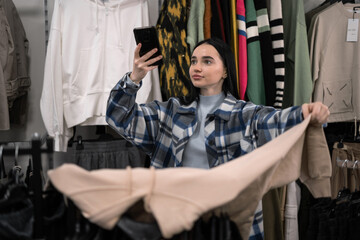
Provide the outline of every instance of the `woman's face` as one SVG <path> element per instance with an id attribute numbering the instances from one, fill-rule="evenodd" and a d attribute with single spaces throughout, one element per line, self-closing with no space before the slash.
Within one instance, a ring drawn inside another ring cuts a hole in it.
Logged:
<path id="1" fill-rule="evenodd" d="M 197 47 L 193 52 L 191 59 L 191 63 L 189 71 L 190 77 L 192 82 L 194 86 L 200 88 L 200 94 L 206 96 L 215 95 L 221 93 L 222 89 L 223 82 L 226 77 L 226 69 L 220 56 L 216 49 L 211 45 L 205 43 Z"/>

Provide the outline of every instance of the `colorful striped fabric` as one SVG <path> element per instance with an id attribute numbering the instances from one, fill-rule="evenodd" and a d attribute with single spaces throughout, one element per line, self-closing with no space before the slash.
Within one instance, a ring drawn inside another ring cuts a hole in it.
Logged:
<path id="1" fill-rule="evenodd" d="M 236 0 L 230 0 L 230 14 L 231 34 L 230 45 L 232 50 L 234 54 L 236 68 L 236 72 L 237 80 L 239 77 L 239 65 L 238 60 L 239 60 L 238 56 L 239 52 L 239 47 L 238 34 L 237 25 L 236 6 Z M 237 81 L 237 88 L 239 91 L 239 81 Z"/>
<path id="2" fill-rule="evenodd" d="M 275 74 L 276 86 L 276 96 L 275 100 L 274 107 L 281 108 L 282 106 L 284 91 L 285 64 L 284 45 L 284 33 L 282 15 L 282 7 L 281 0 L 272 0 L 271 5 L 269 17 L 270 19 L 270 28 L 272 43 L 274 59 Z"/>
<path id="3" fill-rule="evenodd" d="M 264 82 L 266 94 L 266 105 L 273 106 L 275 101 L 276 93 L 275 69 L 274 64 L 274 59 L 273 54 L 271 37 L 270 30 L 269 18 L 266 4 L 266 0 L 254 0 L 255 7 L 257 16 L 257 22 L 259 33 L 261 52 L 261 56 L 263 68 Z"/>
<path id="4" fill-rule="evenodd" d="M 247 43 L 246 26 L 245 11 L 245 7 L 244 0 L 237 0 L 236 6 L 237 24 L 238 31 L 239 47 L 239 56 L 238 54 L 239 60 L 239 93 L 240 99 L 244 100 L 245 97 L 245 93 L 247 85 L 247 77 L 248 79 L 247 72 Z"/>
<path id="5" fill-rule="evenodd" d="M 248 78 L 248 82 L 246 92 L 248 99 L 252 102 L 256 104 L 264 105 L 266 104 L 263 72 L 263 68 L 261 58 L 261 53 L 259 35 L 256 16 L 256 12 L 253 0 L 245 0 L 245 4 L 246 14 L 245 12 L 246 20 L 247 44 Z"/>

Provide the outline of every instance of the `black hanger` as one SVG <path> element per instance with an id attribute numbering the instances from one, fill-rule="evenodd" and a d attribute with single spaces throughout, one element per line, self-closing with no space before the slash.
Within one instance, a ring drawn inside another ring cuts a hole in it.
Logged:
<path id="1" fill-rule="evenodd" d="M 69 139 L 68 144 L 67 144 L 69 148 L 71 148 L 74 142 L 74 140 L 76 133 L 76 126 L 74 126 L 73 129 L 73 134 L 71 138 Z"/>
<path id="2" fill-rule="evenodd" d="M 18 162 L 19 150 L 19 144 L 17 143 L 15 143 L 15 151 L 14 162 L 14 166 L 18 166 Z"/>
<path id="3" fill-rule="evenodd" d="M 83 143 L 82 136 L 77 136 L 77 141 L 76 150 L 83 150 L 84 148 L 83 144 L 81 143 Z"/>
<path id="4" fill-rule="evenodd" d="M 4 161 L 3 156 L 3 145 L 0 145 L 0 179 L 2 179 L 7 178 L 7 174 L 6 173 Z"/>

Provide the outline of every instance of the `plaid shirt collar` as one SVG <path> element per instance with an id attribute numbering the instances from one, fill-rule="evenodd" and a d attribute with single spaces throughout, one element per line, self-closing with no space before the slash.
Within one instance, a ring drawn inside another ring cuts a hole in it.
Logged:
<path id="1" fill-rule="evenodd" d="M 223 102 L 220 106 L 213 114 L 217 117 L 226 121 L 229 121 L 231 116 L 231 112 L 233 108 L 233 107 L 236 103 L 236 99 L 229 93 L 228 92 Z M 195 115 L 197 107 L 198 101 L 193 101 L 190 105 L 182 106 L 181 105 L 177 111 L 177 113 L 182 114 L 193 114 Z"/>

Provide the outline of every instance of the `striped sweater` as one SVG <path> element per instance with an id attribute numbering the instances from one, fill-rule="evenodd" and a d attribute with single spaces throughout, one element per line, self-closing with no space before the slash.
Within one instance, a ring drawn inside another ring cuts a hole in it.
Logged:
<path id="1" fill-rule="evenodd" d="M 269 16 L 270 22 L 270 28 L 272 44 L 274 59 L 275 75 L 276 85 L 276 96 L 275 100 L 274 107 L 281 108 L 282 106 L 284 91 L 284 84 L 285 68 L 284 41 L 284 34 L 282 16 L 282 9 L 281 0 L 272 0 L 271 3 Z"/>
<path id="2" fill-rule="evenodd" d="M 244 100 L 246 88 L 247 88 L 248 77 L 247 76 L 247 45 L 246 28 L 245 13 L 245 9 L 244 0 L 237 0 L 236 5 L 237 26 L 238 30 L 239 52 L 238 58 L 239 60 L 239 91 L 240 99 Z"/>
<path id="3" fill-rule="evenodd" d="M 258 28 L 256 18 L 256 12 L 253 0 L 245 0 L 245 4 L 246 14 L 245 12 L 246 20 L 247 48 L 248 72 L 248 82 L 246 92 L 246 94 L 249 100 L 254 103 L 264 105 L 266 104 L 265 97 L 265 90 L 264 83 L 263 70 L 261 58 L 261 52 L 260 45 Z"/>
<path id="4" fill-rule="evenodd" d="M 266 0 L 254 0 L 255 7 L 257 16 L 257 26 L 258 24 L 260 42 L 262 63 L 263 67 L 264 80 L 266 95 L 266 105 L 273 106 L 275 101 L 276 93 L 275 71 L 271 37 L 268 13 L 266 4 Z"/>

